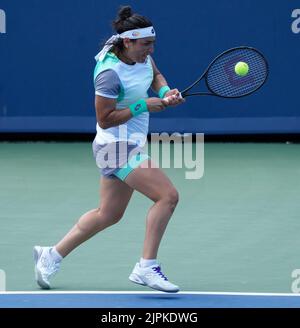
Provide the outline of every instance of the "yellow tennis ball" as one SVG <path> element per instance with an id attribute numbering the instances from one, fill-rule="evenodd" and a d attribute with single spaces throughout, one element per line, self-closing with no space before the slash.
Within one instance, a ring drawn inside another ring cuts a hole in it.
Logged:
<path id="1" fill-rule="evenodd" d="M 244 76 L 248 74 L 249 70 L 249 67 L 247 63 L 243 62 L 238 62 L 235 66 L 235 73 L 240 76 Z"/>

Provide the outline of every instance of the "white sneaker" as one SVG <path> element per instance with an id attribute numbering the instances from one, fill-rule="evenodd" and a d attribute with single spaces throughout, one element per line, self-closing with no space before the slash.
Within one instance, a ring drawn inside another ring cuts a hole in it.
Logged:
<path id="1" fill-rule="evenodd" d="M 46 247 L 36 246 L 35 245 L 34 250 L 35 274 L 35 279 L 39 286 L 44 289 L 50 289 L 50 285 L 49 280 L 59 269 L 60 265 L 60 263 L 55 262 L 50 253 L 51 247 Z"/>
<path id="2" fill-rule="evenodd" d="M 129 280 L 133 282 L 141 285 L 145 285 L 149 287 L 157 290 L 166 292 L 175 293 L 179 291 L 179 287 L 175 285 L 168 281 L 167 277 L 162 273 L 159 265 L 154 265 L 144 268 L 140 266 L 140 263 L 136 263 L 135 267 L 129 277 Z"/>

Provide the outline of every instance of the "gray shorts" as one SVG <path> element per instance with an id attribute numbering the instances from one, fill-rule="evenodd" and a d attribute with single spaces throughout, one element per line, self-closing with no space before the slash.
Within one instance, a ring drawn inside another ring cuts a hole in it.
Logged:
<path id="1" fill-rule="evenodd" d="M 118 178 L 123 180 L 136 168 L 144 161 L 149 159 L 149 156 L 144 152 L 142 148 L 135 144 L 124 141 L 115 142 L 102 145 L 97 144 L 95 139 L 92 146 L 93 150 L 93 153 L 96 163 L 100 170 L 101 175 L 108 178 Z"/>

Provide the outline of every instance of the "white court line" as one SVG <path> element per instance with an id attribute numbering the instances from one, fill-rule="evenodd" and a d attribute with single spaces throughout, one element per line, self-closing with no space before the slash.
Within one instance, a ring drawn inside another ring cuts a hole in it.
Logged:
<path id="1" fill-rule="evenodd" d="M 76 294 L 97 294 L 101 295 L 110 294 L 155 294 L 173 295 L 175 296 L 178 295 L 216 295 L 223 296 L 221 295 L 228 296 L 268 296 L 273 297 L 271 296 L 282 297 L 300 297 L 300 294 L 292 293 L 258 293 L 250 292 L 246 293 L 238 292 L 216 292 L 182 291 L 174 294 L 161 292 L 157 291 L 144 291 L 146 292 L 140 291 L 58 291 L 52 290 L 54 291 L 0 291 L 0 295 L 33 295 L 46 294 L 44 295 L 51 294 L 71 294 L 69 295 Z"/>

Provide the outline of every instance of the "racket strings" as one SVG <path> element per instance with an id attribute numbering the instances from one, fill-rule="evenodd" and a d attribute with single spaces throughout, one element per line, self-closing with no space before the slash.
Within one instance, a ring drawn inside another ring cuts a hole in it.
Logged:
<path id="1" fill-rule="evenodd" d="M 210 67 L 206 76 L 207 87 L 215 94 L 226 97 L 239 97 L 251 93 L 260 87 L 266 79 L 268 72 L 268 70 L 266 62 L 262 55 L 255 50 L 246 48 L 247 49 L 234 49 L 220 56 Z M 248 64 L 249 68 L 249 73 L 244 76 L 240 76 L 235 73 L 234 66 L 239 62 L 244 62 Z"/>

